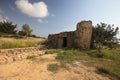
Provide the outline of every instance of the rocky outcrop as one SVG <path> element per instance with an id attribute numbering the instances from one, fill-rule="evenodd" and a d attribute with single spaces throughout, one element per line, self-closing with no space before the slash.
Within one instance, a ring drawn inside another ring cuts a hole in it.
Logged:
<path id="1" fill-rule="evenodd" d="M 41 51 L 41 49 L 45 48 L 42 46 L 39 47 L 35 47 L 21 48 L 7 49 L 0 49 L 0 64 L 11 63 L 12 62 L 21 60 L 27 58 L 27 56 L 30 56 L 35 55 L 36 56 L 44 54 L 44 50 Z"/>
<path id="2" fill-rule="evenodd" d="M 77 29 L 74 31 L 67 32 L 63 32 L 58 34 L 50 34 L 48 37 L 48 47 L 51 48 L 66 48 L 64 47 L 71 48 L 76 48 L 85 49 L 89 49 L 90 47 L 91 38 L 92 32 L 92 22 L 90 21 L 82 21 L 77 24 Z"/>

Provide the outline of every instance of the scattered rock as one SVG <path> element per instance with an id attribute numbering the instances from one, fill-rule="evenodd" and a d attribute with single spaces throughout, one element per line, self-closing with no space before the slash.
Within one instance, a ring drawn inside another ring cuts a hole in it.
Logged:
<path id="1" fill-rule="evenodd" d="M 13 57 L 13 61 L 15 61 L 22 60 L 22 56 L 19 54 L 14 56 Z"/>
<path id="2" fill-rule="evenodd" d="M 10 63 L 16 61 L 23 60 L 21 59 L 25 59 L 28 57 L 26 56 L 36 55 L 34 56 L 42 55 L 46 52 L 44 51 L 39 51 L 39 48 L 41 47 L 30 47 L 26 48 L 21 48 L 7 49 L 0 49 L 0 64 Z"/>

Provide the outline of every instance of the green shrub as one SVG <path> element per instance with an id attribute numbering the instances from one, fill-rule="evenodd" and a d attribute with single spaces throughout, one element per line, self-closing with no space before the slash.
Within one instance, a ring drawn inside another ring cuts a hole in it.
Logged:
<path id="1" fill-rule="evenodd" d="M 66 64 L 70 64 L 79 59 L 80 53 L 78 50 L 60 50 L 57 55 L 56 58 L 60 63 L 60 68 L 67 70 L 69 70 L 69 66 Z"/>
<path id="2" fill-rule="evenodd" d="M 79 51 L 77 50 L 63 50 L 65 51 L 61 51 L 61 52 L 57 54 L 56 59 L 62 62 L 63 61 L 66 63 L 71 63 L 76 60 L 79 55 Z"/>
<path id="3" fill-rule="evenodd" d="M 104 55 L 104 54 L 98 52 L 98 50 L 91 50 L 87 51 L 87 54 L 91 56 L 92 57 L 102 58 Z"/>
<path id="4" fill-rule="evenodd" d="M 33 55 L 31 56 L 27 56 L 27 59 L 31 60 L 35 60 L 36 58 L 37 57 Z"/>
<path id="5" fill-rule="evenodd" d="M 87 53 L 89 55 L 92 57 L 99 58 L 103 58 L 115 60 L 120 60 L 119 56 L 120 58 L 120 49 L 111 49 L 113 50 L 106 49 L 102 49 L 100 54 L 98 51 L 99 50 L 88 50 Z"/>
<path id="6" fill-rule="evenodd" d="M 65 52 L 67 51 L 60 53 L 59 53 L 56 58 L 58 60 L 63 61 L 69 63 L 73 61 L 74 60 L 74 56 L 73 53 L 69 52 Z"/>
<path id="7" fill-rule="evenodd" d="M 59 65 L 55 63 L 56 64 L 49 64 L 47 68 L 47 70 L 51 71 L 52 72 L 57 72 L 59 69 Z"/>

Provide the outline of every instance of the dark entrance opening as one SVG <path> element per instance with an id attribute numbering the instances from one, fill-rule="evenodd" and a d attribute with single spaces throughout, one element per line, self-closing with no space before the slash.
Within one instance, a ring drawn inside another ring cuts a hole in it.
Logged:
<path id="1" fill-rule="evenodd" d="M 67 37 L 63 37 L 63 47 L 67 47 Z"/>

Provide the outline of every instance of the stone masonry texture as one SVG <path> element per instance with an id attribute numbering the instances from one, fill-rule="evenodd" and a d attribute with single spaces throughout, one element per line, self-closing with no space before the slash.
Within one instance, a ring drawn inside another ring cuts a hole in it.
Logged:
<path id="1" fill-rule="evenodd" d="M 74 31 L 67 32 L 63 32 L 56 34 L 50 34 L 48 37 L 48 47 L 51 48 L 76 48 L 85 49 L 89 49 L 90 47 L 92 32 L 92 21 L 88 20 L 90 21 L 82 21 L 78 23 L 77 22 L 77 27 L 75 28 L 78 28 Z"/>

